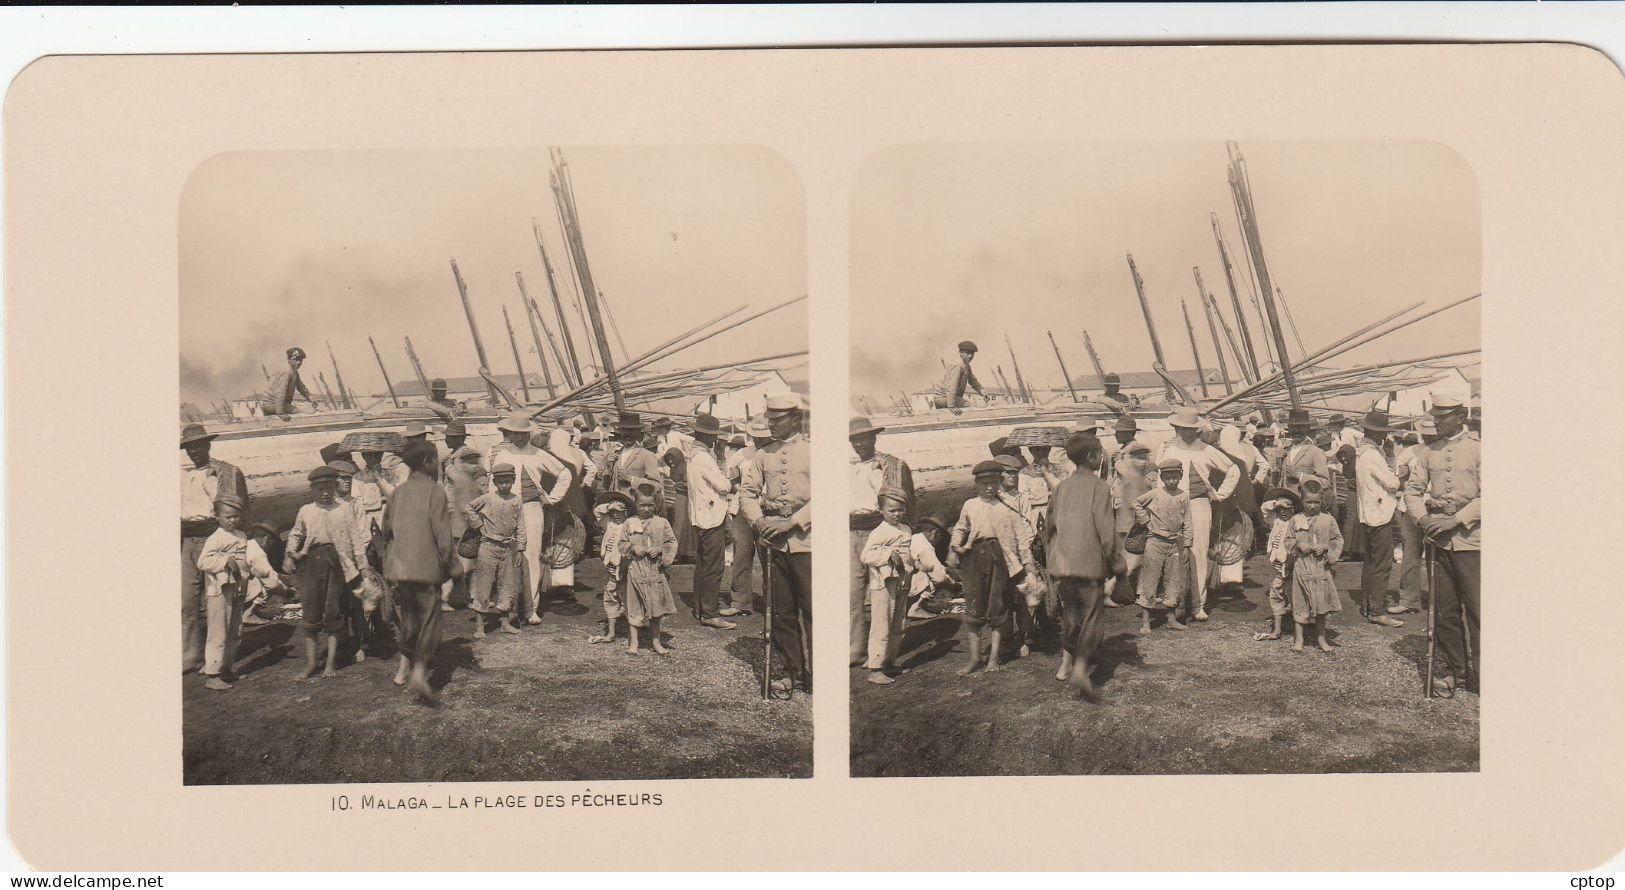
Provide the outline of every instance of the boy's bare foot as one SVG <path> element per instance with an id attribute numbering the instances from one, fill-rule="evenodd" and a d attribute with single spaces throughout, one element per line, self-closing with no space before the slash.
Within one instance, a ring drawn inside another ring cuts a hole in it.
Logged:
<path id="1" fill-rule="evenodd" d="M 498 630 L 503 633 L 512 634 L 519 634 L 520 630 L 509 621 L 505 619 L 499 626 Z"/>
<path id="2" fill-rule="evenodd" d="M 651 641 L 651 645 L 654 652 L 661 655 L 665 655 L 669 654 L 671 650 L 667 647 L 657 638 Z"/>
<path id="3" fill-rule="evenodd" d="M 1317 645 L 1320 650 L 1327 653 L 1333 652 L 1333 647 L 1328 640 L 1322 637 L 1317 641 Z"/>
<path id="4" fill-rule="evenodd" d="M 407 682 L 411 666 L 403 661 L 392 681 L 396 686 L 404 686 Z"/>
<path id="5" fill-rule="evenodd" d="M 486 631 L 483 620 L 476 623 L 475 628 L 474 639 L 478 640 L 482 640 L 486 638 Z"/>
<path id="6" fill-rule="evenodd" d="M 1193 616 L 1194 620 L 1204 622 L 1209 620 L 1209 616 L 1205 609 L 1199 609 Z"/>
<path id="7" fill-rule="evenodd" d="M 1072 669 L 1073 657 L 1070 652 L 1063 652 L 1062 660 L 1059 668 L 1055 676 L 1056 681 L 1065 681 L 1070 674 Z"/>
<path id="8" fill-rule="evenodd" d="M 1187 629 L 1187 625 L 1183 622 L 1170 610 L 1167 615 L 1166 625 L 1168 629 L 1175 630 L 1183 630 Z"/>
<path id="9" fill-rule="evenodd" d="M 234 686 L 217 676 L 209 676 L 204 683 L 205 688 L 218 691 L 226 691 L 231 690 Z"/>
<path id="10" fill-rule="evenodd" d="M 1138 635 L 1148 635 L 1152 633 L 1152 629 L 1150 625 L 1145 623 L 1142 623 L 1138 630 Z"/>
<path id="11" fill-rule="evenodd" d="M 989 662 L 983 672 L 994 672 L 1003 671 L 1002 667 L 997 662 Z"/>
<path id="12" fill-rule="evenodd" d="M 1292 651 L 1296 653 L 1300 653 L 1304 651 L 1304 647 L 1303 642 L 1295 641 L 1291 647 Z"/>
<path id="13" fill-rule="evenodd" d="M 308 680 L 317 674 L 317 666 L 312 663 L 308 663 L 303 671 L 295 677 L 296 681 Z"/>
<path id="14" fill-rule="evenodd" d="M 330 678 L 335 678 L 337 675 L 336 671 L 330 663 L 321 673 L 321 677 L 325 679 Z"/>
<path id="15" fill-rule="evenodd" d="M 1103 601 L 1104 608 L 1118 608 L 1122 606 L 1110 597 L 1105 597 Z"/>
<path id="16" fill-rule="evenodd" d="M 870 670 L 866 679 L 868 683 L 879 685 L 889 685 L 896 682 L 895 678 L 889 676 L 881 670 Z"/>
<path id="17" fill-rule="evenodd" d="M 967 676 L 973 674 L 978 668 L 980 663 L 979 660 L 973 660 L 955 672 L 957 676 Z"/>
<path id="18" fill-rule="evenodd" d="M 534 612 L 526 618 L 526 623 L 533 626 L 542 624 L 538 614 Z"/>

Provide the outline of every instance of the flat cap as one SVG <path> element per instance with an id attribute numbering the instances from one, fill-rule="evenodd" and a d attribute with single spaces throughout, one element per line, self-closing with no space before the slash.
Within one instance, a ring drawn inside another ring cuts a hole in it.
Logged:
<path id="1" fill-rule="evenodd" d="M 978 352 L 978 347 L 974 342 L 968 340 L 959 342 L 957 349 L 961 352 L 967 352 L 974 353 Z"/>
<path id="2" fill-rule="evenodd" d="M 1158 463 L 1158 473 L 1170 471 L 1178 471 L 1182 473 L 1184 468 L 1182 462 L 1175 458 L 1165 458 Z"/>
<path id="3" fill-rule="evenodd" d="M 975 465 L 972 472 L 973 476 L 978 479 L 990 476 L 1001 477 L 1005 469 L 1004 465 L 994 460 L 984 460 Z"/>
<path id="4" fill-rule="evenodd" d="M 322 465 L 311 470 L 307 475 L 307 480 L 312 483 L 338 480 L 340 473 L 327 465 Z"/>
<path id="5" fill-rule="evenodd" d="M 495 463 L 491 471 L 492 477 L 505 476 L 514 476 L 516 473 L 514 465 L 505 461 Z"/>

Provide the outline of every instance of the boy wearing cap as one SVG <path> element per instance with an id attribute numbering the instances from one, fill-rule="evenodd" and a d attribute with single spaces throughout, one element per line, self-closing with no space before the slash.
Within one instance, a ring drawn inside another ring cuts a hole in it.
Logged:
<path id="1" fill-rule="evenodd" d="M 208 433 L 202 424 L 192 423 L 183 428 L 178 446 L 186 452 L 190 463 L 181 470 L 180 489 L 181 624 L 183 645 L 182 674 L 198 669 L 204 660 L 205 626 L 204 580 L 197 567 L 197 560 L 208 538 L 218 528 L 216 502 L 227 495 L 235 496 L 240 505 L 240 523 L 247 523 L 249 502 L 246 481 L 241 471 L 231 464 L 210 458 L 212 442 L 216 436 Z"/>
<path id="2" fill-rule="evenodd" d="M 214 505 L 219 526 L 206 540 L 194 568 L 203 574 L 207 621 L 205 660 L 202 671 L 206 688 L 218 691 L 231 690 L 244 607 L 247 582 L 255 578 L 267 588 L 277 589 L 283 586 L 262 549 L 239 528 L 242 502 L 235 494 L 225 493 Z"/>
<path id="3" fill-rule="evenodd" d="M 1230 457 L 1203 438 L 1203 427 L 1209 429 L 1207 435 L 1216 438 L 1216 432 L 1199 417 L 1196 409 L 1182 408 L 1175 411 L 1168 421 L 1178 435 L 1164 445 L 1159 458 L 1159 471 L 1162 462 L 1173 458 L 1181 463 L 1180 489 L 1187 497 L 1189 515 L 1186 523 L 1191 544 L 1190 558 L 1193 570 L 1194 619 L 1201 622 L 1208 619 L 1205 607 L 1211 564 L 1209 553 L 1213 529 L 1214 502 L 1228 500 L 1241 482 L 1241 470 Z"/>
<path id="4" fill-rule="evenodd" d="M 1132 441 L 1125 444 L 1113 464 L 1110 482 L 1115 516 L 1115 531 L 1124 560 L 1121 570 L 1106 581 L 1104 605 L 1109 608 L 1120 607 L 1113 596 L 1119 586 L 1129 584 L 1131 576 L 1142 566 L 1143 554 L 1128 553 L 1123 545 L 1137 521 L 1134 503 L 1141 495 L 1155 487 L 1158 481 L 1156 465 L 1150 459 L 1150 447 L 1141 441 Z"/>
<path id="5" fill-rule="evenodd" d="M 589 636 L 589 644 L 612 643 L 618 639 L 618 622 L 626 616 L 625 586 L 626 582 L 626 564 L 630 555 L 626 541 L 626 522 L 633 505 L 631 499 L 619 492 L 608 492 L 600 496 L 594 510 L 594 516 L 602 530 L 599 547 L 604 570 L 603 606 L 606 620 L 603 633 Z"/>
<path id="6" fill-rule="evenodd" d="M 305 636 L 306 666 L 297 679 L 309 679 L 317 670 L 317 636 L 326 634 L 326 664 L 323 677 L 336 676 L 338 638 L 344 634 L 350 599 L 350 584 L 359 579 L 366 564 L 366 548 L 356 532 L 354 512 L 337 501 L 338 472 L 324 465 L 313 469 L 307 477 L 316 500 L 300 507 L 288 538 L 284 569 L 298 576 L 297 586 L 302 613 L 300 627 Z"/>
<path id="7" fill-rule="evenodd" d="M 957 414 L 965 405 L 965 391 L 967 387 L 975 390 L 985 403 L 991 403 L 971 368 L 971 364 L 978 350 L 975 343 L 967 340 L 958 344 L 960 362 L 946 371 L 943 377 L 936 385 L 933 392 L 933 408 L 945 408 Z"/>
<path id="8" fill-rule="evenodd" d="M 879 492 L 877 499 L 881 520 L 867 535 L 859 556 L 866 573 L 867 624 L 867 657 L 862 666 L 869 672 L 868 682 L 885 686 L 895 681 L 895 677 L 887 673 L 898 653 L 907 599 L 905 593 L 913 567 L 910 560 L 912 533 L 905 518 L 909 500 L 901 489 L 888 487 Z"/>
<path id="9" fill-rule="evenodd" d="M 1151 612 L 1164 611 L 1169 629 L 1182 630 L 1186 627 L 1179 617 L 1189 582 L 1187 555 L 1192 547 L 1193 539 L 1189 522 L 1189 498 L 1182 489 L 1184 466 L 1177 458 L 1169 457 L 1158 462 L 1158 475 L 1162 484 L 1143 493 L 1132 502 L 1137 521 L 1147 527 L 1148 533 L 1140 571 L 1138 603 L 1143 612 L 1139 634 L 1151 633 Z"/>
<path id="10" fill-rule="evenodd" d="M 965 502 L 951 535 L 949 567 L 961 569 L 965 610 L 961 617 L 966 630 L 967 664 L 957 673 L 967 676 L 979 667 L 982 629 L 988 630 L 989 652 L 986 671 L 998 671 L 1001 634 L 1008 623 L 1015 599 L 1017 584 L 1037 569 L 1030 547 L 1030 536 L 1024 531 L 1025 519 L 1000 497 L 1005 466 L 994 460 L 979 462 L 972 471 L 978 494 Z"/>
<path id="11" fill-rule="evenodd" d="M 532 444 L 531 440 L 535 430 L 529 414 L 515 411 L 497 425 L 505 440 L 492 449 L 489 457 L 491 464 L 506 462 L 514 466 L 521 518 L 529 546 L 522 552 L 525 570 L 518 598 L 519 613 L 529 625 L 540 625 L 538 593 L 552 586 L 540 558 L 547 544 L 545 534 L 547 511 L 564 509 L 560 505 L 571 488 L 573 476 L 568 466 L 557 458 Z"/>
<path id="12" fill-rule="evenodd" d="M 491 478 L 494 489 L 469 501 L 464 513 L 467 527 L 479 529 L 481 540 L 470 591 L 471 607 L 476 613 L 476 639 L 485 638 L 486 615 L 493 611 L 501 616 L 499 631 L 515 635 L 518 631 L 512 621 L 517 600 L 520 553 L 525 551 L 528 543 L 521 515 L 521 500 L 513 491 L 516 474 L 513 464 L 503 461 L 492 467 Z M 494 584 L 497 598 L 494 610 L 491 598 Z"/>
<path id="13" fill-rule="evenodd" d="M 1121 571 L 1123 564 L 1109 485 L 1097 477 L 1103 455 L 1100 441 L 1089 434 L 1075 433 L 1067 439 L 1066 450 L 1077 470 L 1058 485 L 1048 503 L 1043 527 L 1048 570 L 1061 610 L 1063 654 L 1056 680 L 1069 680 L 1081 694 L 1093 701 L 1096 694 L 1090 675 L 1103 632 L 1101 621 L 1105 579 Z"/>

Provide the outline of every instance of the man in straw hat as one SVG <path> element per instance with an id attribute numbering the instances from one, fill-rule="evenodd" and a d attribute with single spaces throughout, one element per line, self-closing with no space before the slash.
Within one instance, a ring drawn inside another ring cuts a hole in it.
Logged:
<path id="1" fill-rule="evenodd" d="M 279 416 L 286 422 L 294 411 L 294 399 L 296 394 L 303 397 L 310 405 L 312 412 L 320 409 L 300 376 L 299 370 L 307 355 L 302 349 L 296 346 L 286 350 L 288 369 L 280 372 L 273 377 L 261 402 L 261 414 L 267 416 Z"/>
<path id="2" fill-rule="evenodd" d="M 789 677 L 772 682 L 775 688 L 788 693 L 797 683 L 811 692 L 812 593 L 810 533 L 812 523 L 810 449 L 801 428 L 803 410 L 799 396 L 779 393 L 766 398 L 766 415 L 774 440 L 758 451 L 742 481 L 740 509 L 760 539 L 770 549 L 769 564 L 773 616 L 772 643 Z"/>
<path id="3" fill-rule="evenodd" d="M 1175 411 L 1169 420 L 1177 436 L 1165 443 L 1158 458 L 1159 470 L 1164 462 L 1171 459 L 1181 463 L 1182 473 L 1179 488 L 1188 498 L 1189 526 L 1193 575 L 1194 620 L 1208 620 L 1205 605 L 1211 562 L 1209 551 L 1213 526 L 1213 502 L 1229 499 L 1241 481 L 1240 468 L 1226 454 L 1201 438 L 1202 422 L 1194 408 L 1184 407 Z"/>
<path id="4" fill-rule="evenodd" d="M 1362 611 L 1370 622 L 1391 627 L 1402 627 L 1404 622 L 1385 613 L 1386 595 L 1392 570 L 1396 525 L 1394 519 L 1401 487 L 1400 478 L 1390 466 L 1382 445 L 1389 434 L 1395 432 L 1386 413 L 1374 410 L 1366 414 L 1360 424 L 1365 434 L 1356 448 L 1355 479 L 1359 521 L 1363 528 L 1364 556 L 1361 575 Z"/>
<path id="5" fill-rule="evenodd" d="M 902 459 L 877 451 L 878 436 L 885 428 L 874 424 L 868 417 L 858 416 L 849 421 L 849 440 L 853 453 L 849 478 L 849 535 L 851 576 L 849 580 L 849 663 L 854 666 L 866 660 L 869 647 L 871 610 L 865 605 L 868 596 L 867 567 L 861 562 L 861 554 L 869 535 L 882 521 L 879 500 L 880 491 L 890 489 L 900 493 L 903 498 L 902 524 L 912 524 L 915 505 L 915 495 L 911 468 Z"/>
<path id="6" fill-rule="evenodd" d="M 974 342 L 968 340 L 958 343 L 959 363 L 947 369 L 933 390 L 932 402 L 933 408 L 946 408 L 956 413 L 965 406 L 965 391 L 967 387 L 973 389 L 985 402 L 990 401 L 970 366 L 979 348 Z"/>
<path id="7" fill-rule="evenodd" d="M 655 443 L 653 433 L 646 429 L 638 413 L 629 411 L 621 414 L 617 422 L 617 439 L 622 447 L 611 469 L 609 490 L 614 490 L 635 498 L 637 489 L 646 484 L 654 488 L 656 499 L 656 515 L 664 515 L 664 488 L 662 482 L 662 471 L 659 461 L 651 449 Z"/>
<path id="8" fill-rule="evenodd" d="M 728 502 L 732 486 L 717 460 L 717 441 L 722 428 L 714 416 L 702 413 L 695 418 L 692 441 L 695 445 L 688 450 L 686 466 L 689 519 L 695 533 L 697 550 L 693 581 L 693 592 L 702 625 L 723 630 L 734 630 L 738 625 L 720 616 L 720 591 L 724 574 L 727 537 Z"/>
<path id="9" fill-rule="evenodd" d="M 181 621 L 183 653 L 182 673 L 200 668 L 204 660 L 205 628 L 203 621 L 205 581 L 197 563 L 208 539 L 220 525 L 216 516 L 218 501 L 230 494 L 240 503 L 239 525 L 248 526 L 250 504 L 245 477 L 239 469 L 231 464 L 211 458 L 211 447 L 216 435 L 208 433 L 202 424 L 192 423 L 182 428 L 179 447 L 186 452 L 190 465 L 182 467 L 180 515 L 181 537 Z"/>
<path id="10" fill-rule="evenodd" d="M 1470 679 L 1476 688 L 1483 649 L 1479 630 L 1480 606 L 1481 501 L 1479 440 L 1464 428 L 1466 409 L 1457 398 L 1443 396 L 1436 398 L 1430 411 L 1439 437 L 1424 447 L 1414 462 L 1405 490 L 1406 508 L 1433 547 L 1437 638 L 1451 669 L 1451 676 L 1434 681 L 1437 688 L 1448 691 Z M 1470 634 L 1471 659 L 1467 651 Z"/>
<path id="11" fill-rule="evenodd" d="M 540 558 L 548 543 L 544 532 L 547 509 L 559 509 L 572 483 L 572 473 L 566 464 L 530 442 L 535 430 L 528 414 L 522 411 L 509 414 L 497 425 L 505 440 L 490 451 L 489 462 L 492 467 L 501 462 L 509 463 L 515 468 L 521 502 L 520 513 L 527 543 L 523 560 L 526 570 L 519 596 L 519 613 L 529 625 L 539 625 L 538 592 L 548 589 L 549 579 Z"/>
<path id="12" fill-rule="evenodd" d="M 1313 424 L 1306 409 L 1295 408 L 1288 411 L 1287 436 L 1289 443 L 1282 459 L 1280 485 L 1301 496 L 1308 488 L 1320 492 L 1330 485 L 1331 476 L 1326 454 L 1312 439 Z"/>

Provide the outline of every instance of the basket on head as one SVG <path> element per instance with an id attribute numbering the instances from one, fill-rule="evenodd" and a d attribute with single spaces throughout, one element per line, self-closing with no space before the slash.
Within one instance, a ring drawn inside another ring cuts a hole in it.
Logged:
<path id="1" fill-rule="evenodd" d="M 1006 445 L 1025 447 L 1030 446 L 1064 448 L 1068 434 L 1064 426 L 1022 426 L 1014 429 L 1007 437 Z"/>
<path id="2" fill-rule="evenodd" d="M 370 451 L 389 453 L 399 453 L 403 443 L 400 433 L 393 431 L 362 430 L 348 433 L 340 443 L 341 449 L 347 453 Z"/>

